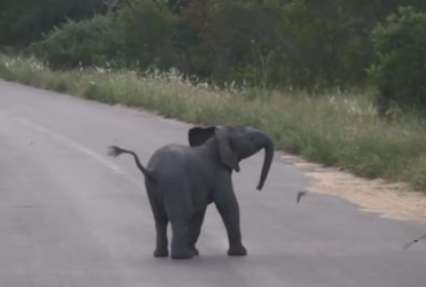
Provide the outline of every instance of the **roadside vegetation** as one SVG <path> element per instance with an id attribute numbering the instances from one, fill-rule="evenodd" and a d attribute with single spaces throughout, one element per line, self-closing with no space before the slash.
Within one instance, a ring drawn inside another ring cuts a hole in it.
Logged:
<path id="1" fill-rule="evenodd" d="M 108 103 L 141 107 L 168 116 L 195 123 L 252 125 L 271 133 L 279 148 L 323 164 L 337 166 L 361 176 L 407 182 L 417 189 L 426 190 L 426 0 L 373 1 L 342 0 L 161 0 L 57 0 L 19 1 L 5 0 L 0 3 L 0 57 L 0 77 L 6 79 Z"/>
<path id="2" fill-rule="evenodd" d="M 106 69 L 98 68 L 78 69 L 70 71 L 53 71 L 34 58 L 22 58 L 1 56 L 0 61 L 0 77 L 34 86 L 68 93 L 84 98 L 111 104 L 121 104 L 138 107 L 157 112 L 162 115 L 194 123 L 212 124 L 251 125 L 263 129 L 273 136 L 278 148 L 324 164 L 337 166 L 361 176 L 372 178 L 380 177 L 393 181 L 406 181 L 419 190 L 426 190 L 426 121 L 420 115 L 395 110 L 391 118 L 384 119 L 379 116 L 374 104 L 374 93 L 354 90 L 345 92 L 335 89 L 316 94 L 308 93 L 301 90 L 279 90 L 244 87 L 237 88 L 231 86 L 220 88 L 204 83 L 194 84 L 183 78 L 177 71 L 166 73 L 152 72 L 141 75 L 134 71 L 126 69 Z"/>

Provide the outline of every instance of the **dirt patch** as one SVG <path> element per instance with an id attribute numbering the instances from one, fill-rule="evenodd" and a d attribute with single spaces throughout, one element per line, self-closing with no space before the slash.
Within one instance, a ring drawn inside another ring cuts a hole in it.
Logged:
<path id="1" fill-rule="evenodd" d="M 381 217 L 403 220 L 415 221 L 419 222 L 426 223 L 426 198 L 425 194 L 413 190 L 405 184 L 401 183 L 389 183 L 381 179 L 371 180 L 360 178 L 334 168 L 330 168 L 308 162 L 294 156 L 284 155 L 283 157 L 287 162 L 291 162 L 314 180 L 312 184 L 309 188 L 309 191 L 333 195 L 342 198 L 360 206 L 363 211 L 378 213 Z"/>

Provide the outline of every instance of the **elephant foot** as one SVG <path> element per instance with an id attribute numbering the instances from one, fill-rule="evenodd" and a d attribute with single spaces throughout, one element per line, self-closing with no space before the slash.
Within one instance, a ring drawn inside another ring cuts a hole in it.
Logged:
<path id="1" fill-rule="evenodd" d="M 154 252 L 154 257 L 159 258 L 164 257 L 168 257 L 169 254 L 167 249 L 156 249 Z"/>
<path id="2" fill-rule="evenodd" d="M 185 250 L 183 251 L 172 251 L 172 256 L 171 254 L 172 259 L 190 259 L 194 256 L 194 252 L 191 250 Z"/>
<path id="3" fill-rule="evenodd" d="M 242 245 L 238 246 L 234 246 L 229 248 L 231 249 L 228 250 L 228 255 L 231 256 L 245 256 L 247 255 L 247 251 L 245 247 Z"/>

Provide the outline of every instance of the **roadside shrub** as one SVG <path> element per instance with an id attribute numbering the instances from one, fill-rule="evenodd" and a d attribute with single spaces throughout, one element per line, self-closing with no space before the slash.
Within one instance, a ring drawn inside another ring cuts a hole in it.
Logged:
<path id="1" fill-rule="evenodd" d="M 173 38 L 175 34 L 177 22 L 177 18 L 168 7 L 166 1 L 140 0 L 133 0 L 131 5 L 125 6 L 119 11 L 117 17 L 124 39 L 124 52 L 131 67 L 136 61 L 136 65 L 144 68 L 151 67 L 156 67 L 162 69 L 166 69 L 175 66 L 175 53 L 173 43 Z"/>
<path id="2" fill-rule="evenodd" d="M 4 62 L 0 62 L 0 77 L 5 80 L 14 80 L 14 78 L 13 73 L 9 70 L 7 66 Z"/>
<path id="3" fill-rule="evenodd" d="M 80 66 L 106 66 L 110 58 L 118 58 L 118 53 L 121 41 L 119 35 L 115 29 L 112 17 L 104 16 L 96 16 L 92 19 L 79 22 L 69 21 L 61 27 L 57 27 L 45 37 L 45 39 L 32 45 L 31 49 L 38 57 L 47 63 L 50 67 L 58 69 L 73 68 Z"/>
<path id="4" fill-rule="evenodd" d="M 400 7 L 397 12 L 388 16 L 385 22 L 377 25 L 372 34 L 374 45 L 376 52 L 376 60 L 369 70 L 369 76 L 379 91 L 378 102 L 379 108 L 382 113 L 388 111 L 391 107 L 396 105 L 405 108 L 420 110 L 426 110 L 426 17 L 426 13 L 418 12 L 413 7 Z"/>
<path id="5" fill-rule="evenodd" d="M 252 125 L 266 131 L 273 136 L 277 148 L 302 155 L 307 159 L 317 161 L 327 165 L 334 165 L 359 175 L 371 178 L 380 177 L 394 181 L 404 181 L 410 183 L 419 190 L 426 191 L 426 120 L 415 113 L 404 113 L 398 121 L 390 122 L 379 118 L 372 102 L 372 97 L 364 91 L 349 91 L 343 94 L 339 91 L 332 91 L 322 94 L 311 95 L 307 92 L 293 89 L 287 91 L 251 89 L 238 90 L 231 86 L 226 89 L 219 89 L 213 85 L 203 84 L 193 85 L 176 72 L 165 74 L 154 71 L 141 76 L 137 71 L 125 69 L 106 71 L 102 69 L 81 69 L 70 71 L 55 71 L 47 68 L 34 58 L 12 58 L 0 55 L 0 76 L 9 79 L 39 87 L 61 91 L 65 90 L 70 94 L 111 104 L 118 103 L 138 107 L 157 112 L 162 115 L 200 124 Z M 252 93 L 265 95 L 255 98 Z"/>

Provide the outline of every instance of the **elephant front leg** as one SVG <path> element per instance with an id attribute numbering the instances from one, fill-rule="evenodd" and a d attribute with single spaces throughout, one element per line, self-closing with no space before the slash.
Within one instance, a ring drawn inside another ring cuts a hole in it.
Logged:
<path id="1" fill-rule="evenodd" d="M 229 192 L 223 193 L 216 197 L 215 203 L 218 210 L 221 216 L 223 221 L 226 228 L 230 246 L 228 251 L 228 255 L 233 256 L 243 256 L 247 255 L 247 250 L 243 245 L 241 239 L 240 223 L 239 210 L 239 206 L 237 200 L 233 191 Z"/>

